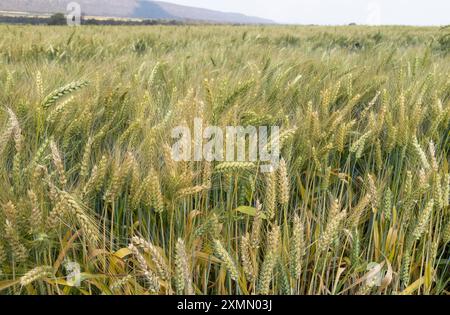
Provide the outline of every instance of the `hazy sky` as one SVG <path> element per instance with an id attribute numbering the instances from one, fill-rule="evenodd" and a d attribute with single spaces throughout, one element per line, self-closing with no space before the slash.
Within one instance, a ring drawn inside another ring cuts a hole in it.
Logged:
<path id="1" fill-rule="evenodd" d="M 450 0 L 164 0 L 169 2 L 223 11 L 236 12 L 267 18 L 283 23 L 316 24 L 347 24 L 353 22 L 360 24 L 396 24 L 419 25 L 450 25 Z"/>

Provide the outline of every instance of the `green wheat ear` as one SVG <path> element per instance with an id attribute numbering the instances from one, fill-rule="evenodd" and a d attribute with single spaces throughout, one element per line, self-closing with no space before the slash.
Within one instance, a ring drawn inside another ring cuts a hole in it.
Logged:
<path id="1" fill-rule="evenodd" d="M 79 81 L 73 82 L 56 90 L 51 93 L 46 97 L 45 98 L 42 103 L 42 107 L 47 108 L 53 105 L 59 100 L 64 97 L 88 85 L 88 81 L 83 80 Z"/>

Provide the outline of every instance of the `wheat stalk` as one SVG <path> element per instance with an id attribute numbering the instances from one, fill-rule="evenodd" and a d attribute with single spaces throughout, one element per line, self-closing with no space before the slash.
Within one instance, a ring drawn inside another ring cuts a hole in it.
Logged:
<path id="1" fill-rule="evenodd" d="M 133 243 L 129 244 L 128 248 L 136 259 L 137 260 L 139 269 L 143 272 L 143 276 L 144 276 L 148 283 L 149 289 L 152 293 L 158 293 L 160 289 L 160 285 L 159 281 L 157 277 L 148 267 L 147 263 L 145 259 L 139 251 L 139 250 Z"/>
<path id="2" fill-rule="evenodd" d="M 42 103 L 42 107 L 47 108 L 53 105 L 59 100 L 63 97 L 68 95 L 88 85 L 88 81 L 76 81 L 78 82 L 73 82 L 54 91 L 47 96 L 45 98 Z"/>
<path id="3" fill-rule="evenodd" d="M 247 234 L 242 236 L 241 239 L 240 246 L 240 250 L 241 258 L 243 269 L 248 281 L 253 282 L 256 278 L 257 271 L 254 265 L 253 264 L 253 257 L 252 259 L 251 254 L 250 237 L 248 233 Z"/>
<path id="4" fill-rule="evenodd" d="M 269 294 L 270 287 L 270 283 L 272 278 L 273 270 L 275 266 L 277 258 L 277 251 L 278 245 L 280 241 L 280 229 L 278 226 L 274 226 L 270 232 L 267 239 L 266 253 L 260 270 L 258 282 L 257 293 L 263 295 Z"/>
<path id="5" fill-rule="evenodd" d="M 278 170 L 278 177 L 279 203 L 283 206 L 288 206 L 289 202 L 290 189 L 290 185 L 289 181 L 287 168 L 285 160 L 283 158 L 280 160 L 280 164 Z"/>
<path id="6" fill-rule="evenodd" d="M 214 250 L 216 254 L 222 261 L 227 270 L 234 281 L 238 281 L 239 277 L 238 269 L 237 268 L 234 261 L 233 260 L 230 255 L 223 246 L 221 242 L 221 241 L 217 239 L 213 241 L 214 249 Z"/>
<path id="7" fill-rule="evenodd" d="M 141 238 L 135 236 L 135 237 L 132 238 L 132 243 L 138 247 L 142 248 L 145 251 L 150 253 L 152 258 L 152 260 L 155 265 L 157 272 L 158 276 L 163 280 L 169 280 L 170 278 L 170 272 L 165 260 L 165 259 L 157 248 L 152 244 Z"/>
<path id="8" fill-rule="evenodd" d="M 187 295 L 193 295 L 194 293 L 192 285 L 192 277 L 190 272 L 190 268 L 191 268 L 189 264 L 188 259 L 184 242 L 180 237 L 176 244 L 175 269 L 175 278 L 176 290 L 177 294 L 181 294 L 185 291 Z"/>
<path id="9" fill-rule="evenodd" d="M 43 278 L 49 277 L 53 277 L 54 271 L 53 267 L 49 266 L 39 266 L 29 271 L 23 276 L 20 279 L 20 285 L 25 286 L 29 285 L 34 282 Z"/>

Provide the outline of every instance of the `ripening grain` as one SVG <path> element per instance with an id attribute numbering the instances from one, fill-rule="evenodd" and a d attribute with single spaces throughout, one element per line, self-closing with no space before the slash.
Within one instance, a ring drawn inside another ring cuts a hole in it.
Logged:
<path id="1" fill-rule="evenodd" d="M 0 292 L 7 294 L 449 294 L 450 266 L 449 152 L 450 148 L 450 68 L 448 28 L 364 27 L 249 27 L 215 26 L 90 27 L 68 28 L 0 26 Z M 180 125 L 193 129 L 194 118 L 201 118 L 206 126 L 280 126 L 280 168 L 268 173 L 261 173 L 257 162 L 176 162 L 171 157 L 172 129 Z M 78 286 L 70 283 L 68 262 L 78 264 L 83 275 Z M 374 267 L 380 269 L 376 279 L 368 278 Z"/>

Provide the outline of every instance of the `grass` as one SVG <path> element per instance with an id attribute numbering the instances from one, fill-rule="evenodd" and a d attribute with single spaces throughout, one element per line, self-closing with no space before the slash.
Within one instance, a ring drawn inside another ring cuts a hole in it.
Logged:
<path id="1" fill-rule="evenodd" d="M 1 25 L 0 30 L 0 156 L 0 293 L 10 294 L 448 294 L 450 275 L 449 151 L 450 145 L 450 69 L 448 29 L 400 27 L 243 27 L 222 26 L 86 27 L 75 28 Z M 171 130 L 178 125 L 192 126 L 196 116 L 215 126 L 281 126 L 283 165 L 274 173 L 261 173 L 249 163 L 174 162 L 170 156 Z M 76 280 L 70 277 L 78 264 L 82 276 Z"/>

